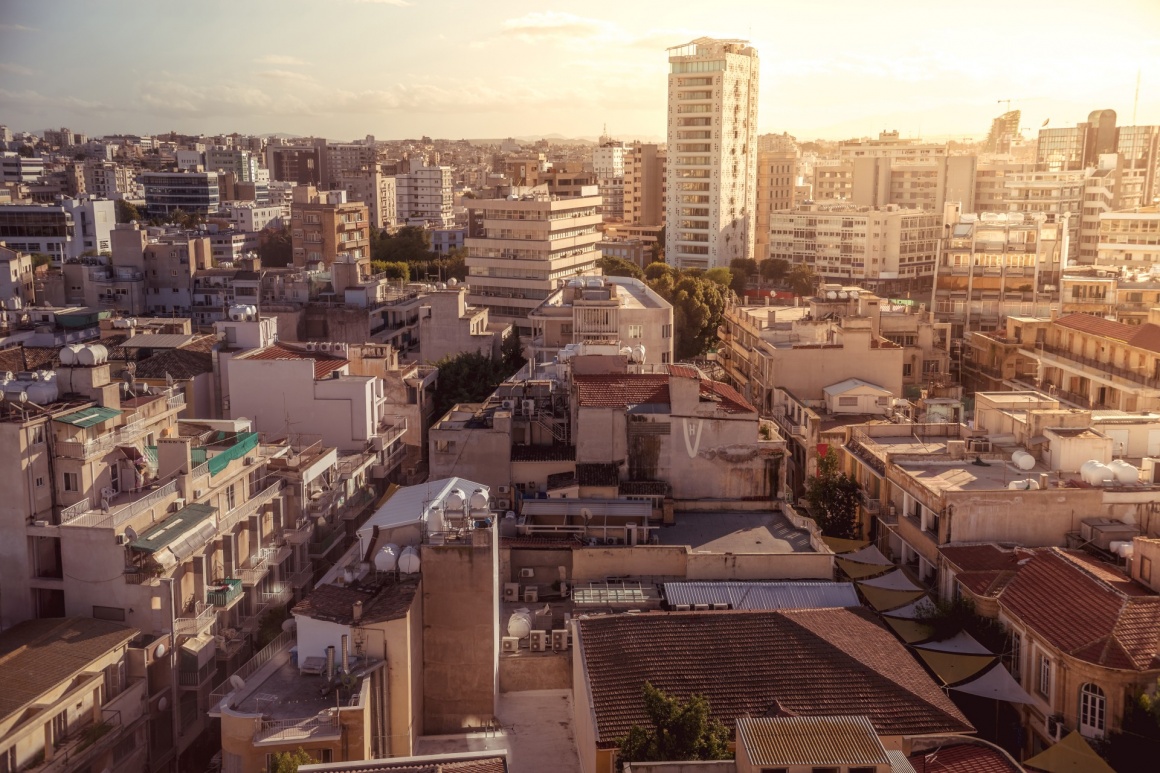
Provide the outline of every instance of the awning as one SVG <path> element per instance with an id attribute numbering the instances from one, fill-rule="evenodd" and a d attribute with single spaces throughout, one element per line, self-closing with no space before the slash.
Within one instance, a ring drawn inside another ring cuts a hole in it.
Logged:
<path id="1" fill-rule="evenodd" d="M 122 411 L 115 409 L 98 406 L 92 406 L 59 417 L 55 417 L 55 421 L 83 428 L 94 426 L 121 415 Z"/>
<path id="2" fill-rule="evenodd" d="M 933 632 L 933 627 L 913 620 L 890 617 L 882 618 L 895 632 L 907 644 L 923 641 L 929 638 Z"/>
<path id="3" fill-rule="evenodd" d="M 926 596 L 911 603 L 901 607 L 893 609 L 883 614 L 889 617 L 904 619 L 916 619 L 922 614 L 929 614 L 936 610 L 935 604 Z"/>
<path id="4" fill-rule="evenodd" d="M 967 682 L 950 687 L 950 689 L 977 696 L 1005 701 L 1011 703 L 1032 704 L 1033 700 L 1001 663 L 996 663 L 993 667 Z"/>
<path id="5" fill-rule="evenodd" d="M 1078 731 L 1073 731 L 1064 738 L 1041 753 L 1023 762 L 1024 768 L 1051 773 L 1114 773 L 1114 769 L 1105 762 L 1090 746 Z"/>
<path id="6" fill-rule="evenodd" d="M 922 591 L 906 591 L 890 590 L 873 587 L 868 587 L 863 583 L 857 583 L 859 589 L 865 599 L 876 611 L 883 612 L 897 608 L 917 600 L 925 595 Z"/>
<path id="7" fill-rule="evenodd" d="M 899 568 L 889 573 L 872 579 L 863 581 L 860 585 L 890 590 L 905 591 L 923 591 L 924 589 L 915 583 Z"/>
<path id="8" fill-rule="evenodd" d="M 849 560 L 844 557 L 838 556 L 836 561 L 840 569 L 850 578 L 856 580 L 860 580 L 882 574 L 890 568 L 890 565 L 884 566 L 876 564 L 869 564 Z"/>
<path id="9" fill-rule="evenodd" d="M 153 553 L 164 547 L 173 547 L 185 536 L 196 529 L 216 512 L 218 508 L 205 504 L 194 503 L 185 507 L 162 522 L 151 528 L 130 543 L 130 547 L 141 552 Z M 213 521 L 209 521 L 209 526 L 214 527 Z"/>
<path id="10" fill-rule="evenodd" d="M 821 540 L 836 554 L 844 554 L 856 551 L 870 544 L 867 540 L 852 540 L 833 537 L 827 537 L 823 536 Z"/>
<path id="11" fill-rule="evenodd" d="M 123 455 L 127 459 L 134 462 L 145 458 L 141 450 L 135 446 L 131 445 L 120 445 L 116 447 Z"/>
<path id="12" fill-rule="evenodd" d="M 851 553 L 845 554 L 841 557 L 849 561 L 854 561 L 865 564 L 870 564 L 882 566 L 893 566 L 893 563 L 875 546 L 871 545 Z"/>
<path id="13" fill-rule="evenodd" d="M 917 646 L 924 650 L 973 655 L 994 655 L 990 650 L 965 631 L 961 631 L 952 637 L 940 641 L 928 642 Z"/>
<path id="14" fill-rule="evenodd" d="M 968 655 L 930 651 L 916 648 L 916 652 L 944 685 L 953 684 L 967 680 L 992 664 L 997 659 L 992 655 Z"/>
<path id="15" fill-rule="evenodd" d="M 182 644 L 182 649 L 189 654 L 196 658 L 199 667 L 203 666 L 213 659 L 216 653 L 216 645 L 214 637 L 211 633 L 206 632 L 188 639 Z"/>

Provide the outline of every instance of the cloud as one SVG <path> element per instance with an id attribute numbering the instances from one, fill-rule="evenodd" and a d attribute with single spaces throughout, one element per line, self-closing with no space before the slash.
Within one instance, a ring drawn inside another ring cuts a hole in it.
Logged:
<path id="1" fill-rule="evenodd" d="M 33 32 L 38 31 L 37 28 L 30 27 L 19 24 L 0 24 L 0 32 Z"/>
<path id="2" fill-rule="evenodd" d="M 33 71 L 26 67 L 11 63 L 0 63 L 0 73 L 4 73 L 12 75 L 27 76 L 33 75 Z"/>
<path id="3" fill-rule="evenodd" d="M 301 65 L 305 65 L 309 63 L 294 56 L 271 54 L 254 59 L 255 62 L 264 64 L 290 66 Z"/>
<path id="4" fill-rule="evenodd" d="M 56 108 L 65 107 L 81 113 L 99 113 L 111 111 L 110 105 L 100 102 L 81 99 L 74 96 L 50 97 L 34 90 L 13 91 L 6 89 L 0 89 L 0 102 L 9 107 L 19 107 L 32 109 L 45 107 Z"/>
<path id="5" fill-rule="evenodd" d="M 405 0 L 354 0 L 352 1 L 358 4 L 371 4 L 386 5 L 398 7 L 407 7 L 412 5 L 412 3 Z"/>
<path id="6" fill-rule="evenodd" d="M 309 75 L 293 71 L 278 69 L 269 69 L 271 70 L 258 71 L 256 75 L 267 79 L 285 81 L 304 83 L 315 83 L 316 79 Z"/>
<path id="7" fill-rule="evenodd" d="M 545 12 L 532 12 L 520 17 L 503 21 L 502 35 L 516 37 L 525 42 L 539 42 L 547 40 L 587 40 L 597 39 L 609 41 L 622 40 L 628 35 L 614 23 L 564 12 L 547 11 Z"/>

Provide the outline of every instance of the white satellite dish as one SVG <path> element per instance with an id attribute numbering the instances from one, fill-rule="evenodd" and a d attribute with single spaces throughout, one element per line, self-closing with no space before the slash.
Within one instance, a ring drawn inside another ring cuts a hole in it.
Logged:
<path id="1" fill-rule="evenodd" d="M 590 521 L 593 516 L 592 512 L 589 508 L 585 507 L 580 509 L 580 513 L 581 517 L 583 517 L 586 522 Z"/>
<path id="2" fill-rule="evenodd" d="M 239 690 L 244 689 L 245 685 L 245 681 L 241 677 L 236 674 L 229 676 L 229 681 L 233 687 Z"/>
<path id="3" fill-rule="evenodd" d="M 293 618 L 289 618 L 283 622 L 281 627 L 283 631 L 289 633 L 295 630 L 296 626 L 296 622 Z"/>
<path id="4" fill-rule="evenodd" d="M 168 699 L 166 696 L 162 696 L 158 702 L 158 709 L 163 712 L 168 706 Z"/>
<path id="5" fill-rule="evenodd" d="M 130 542 L 138 540 L 138 535 L 134 528 L 128 525 L 125 529 L 125 536 Z"/>
<path id="6" fill-rule="evenodd" d="M 167 651 L 166 645 L 162 643 L 155 648 L 154 654 L 154 658 L 157 659 L 163 658 Z"/>

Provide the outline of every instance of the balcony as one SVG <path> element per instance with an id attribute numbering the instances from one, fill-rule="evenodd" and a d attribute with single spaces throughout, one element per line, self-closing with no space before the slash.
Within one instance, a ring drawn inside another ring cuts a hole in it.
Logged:
<path id="1" fill-rule="evenodd" d="M 243 593 L 243 584 L 241 579 L 235 578 L 225 578 L 216 582 L 207 590 L 206 597 L 207 603 L 220 610 L 230 608 L 239 601 Z"/>
<path id="2" fill-rule="evenodd" d="M 1157 384 L 1157 378 L 1082 355 L 1074 353 L 1066 348 L 1037 343 L 1035 349 L 1022 349 L 1021 353 L 1030 358 L 1046 354 L 1045 365 L 1077 368 L 1072 363 L 1082 366 L 1079 370 L 1086 373 L 1090 373 L 1095 377 L 1103 376 L 1105 380 L 1111 380 L 1107 377 L 1116 377 L 1145 387 Z"/>
<path id="3" fill-rule="evenodd" d="M 101 720 L 97 722 L 88 721 L 84 726 L 73 727 L 52 751 L 51 759 L 23 768 L 36 773 L 64 773 L 86 769 L 89 764 L 118 744 L 141 720 L 145 693 L 145 682 L 141 680 L 132 684 L 101 708 Z"/>
<path id="4" fill-rule="evenodd" d="M 313 567 L 309 565 L 301 569 L 290 576 L 289 581 L 292 587 L 296 590 L 302 589 L 312 584 L 314 575 L 314 571 Z"/>
<path id="5" fill-rule="evenodd" d="M 61 511 L 61 525 L 69 525 L 96 528 L 115 528 L 152 508 L 166 503 L 167 499 L 175 496 L 177 492 L 176 481 L 172 480 L 149 492 L 121 493 L 108 500 L 108 507 L 96 510 L 92 509 L 90 500 L 85 499 Z"/>
<path id="6" fill-rule="evenodd" d="M 107 431 L 97 437 L 86 441 L 74 440 L 59 440 L 54 444 L 57 456 L 68 458 L 87 460 L 95 456 L 107 453 L 120 445 L 130 444 L 146 432 L 149 426 L 141 417 L 114 430 Z"/>
<path id="7" fill-rule="evenodd" d="M 233 674 L 244 680 L 248 679 L 264 665 L 279 654 L 293 646 L 296 640 L 294 634 L 287 632 L 282 632 L 265 647 L 257 653 Z M 211 716 L 218 716 L 213 712 L 227 694 L 235 689 L 228 679 L 213 690 L 210 694 L 209 704 Z"/>
<path id="8" fill-rule="evenodd" d="M 272 567 L 280 563 L 290 556 L 293 551 L 288 547 L 281 548 L 262 548 L 256 556 L 252 557 L 250 566 L 240 570 L 241 579 L 244 587 L 253 587 L 259 584 L 263 578 L 267 575 Z"/>
<path id="9" fill-rule="evenodd" d="M 303 544 L 309 541 L 313 532 L 313 521 L 307 517 L 300 517 L 293 527 L 283 529 L 283 536 L 288 543 L 293 544 Z"/>
<path id="10" fill-rule="evenodd" d="M 275 744 L 318 741 L 341 738 L 341 728 L 336 710 L 331 710 L 325 713 L 302 719 L 263 720 L 254 734 L 253 742 Z"/>
<path id="11" fill-rule="evenodd" d="M 219 533 L 228 534 L 239 523 L 246 521 L 250 516 L 258 513 L 260 509 L 280 494 L 284 484 L 282 480 L 278 480 L 244 503 L 230 512 L 220 520 L 218 527 Z"/>
<path id="12" fill-rule="evenodd" d="M 284 586 L 276 591 L 258 593 L 254 603 L 249 614 L 241 616 L 241 625 L 244 631 L 256 632 L 260 626 L 262 617 L 271 609 L 287 603 L 292 598 L 293 592 L 291 586 Z"/>
<path id="13" fill-rule="evenodd" d="M 207 630 L 216 620 L 216 609 L 208 604 L 201 602 L 197 602 L 191 607 L 189 616 L 179 617 L 174 620 L 173 630 L 176 635 L 182 635 L 195 636 Z"/>
<path id="14" fill-rule="evenodd" d="M 876 515 L 881 512 L 881 501 L 863 490 L 860 493 L 861 503 L 864 510 L 869 514 Z"/>

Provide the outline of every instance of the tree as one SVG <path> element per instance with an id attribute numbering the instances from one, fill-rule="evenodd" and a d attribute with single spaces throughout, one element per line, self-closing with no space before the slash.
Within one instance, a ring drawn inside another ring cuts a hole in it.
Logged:
<path id="1" fill-rule="evenodd" d="M 648 265 L 644 270 L 645 279 L 650 282 L 656 280 L 665 275 L 674 276 L 679 273 L 676 269 L 663 262 L 655 262 Z"/>
<path id="2" fill-rule="evenodd" d="M 711 717 L 708 700 L 702 695 L 694 695 L 682 702 L 645 682 L 643 689 L 645 708 L 652 727 L 634 725 L 619 743 L 618 767 L 622 768 L 624 762 L 722 760 L 731 758 L 728 746 L 729 735 L 727 728 L 718 720 Z"/>
<path id="3" fill-rule="evenodd" d="M 258 254 L 264 267 L 284 267 L 290 265 L 293 259 L 292 240 L 289 229 L 284 228 L 268 228 L 259 233 L 259 239 Z"/>
<path id="4" fill-rule="evenodd" d="M 1099 750 L 1115 770 L 1125 773 L 1143 773 L 1154 770 L 1155 761 L 1160 757 L 1160 680 L 1158 680 L 1151 691 L 1142 691 L 1129 697 L 1119 731 L 1110 732 L 1106 741 Z"/>
<path id="5" fill-rule="evenodd" d="M 796 295 L 801 296 L 809 296 L 813 295 L 816 282 L 816 276 L 811 268 L 805 265 L 797 265 L 792 267 L 786 276 L 786 283 L 791 291 Z"/>
<path id="6" fill-rule="evenodd" d="M 371 259 L 384 262 L 415 262 L 428 263 L 438 256 L 430 250 L 430 234 L 425 228 L 418 226 L 404 226 L 393 235 L 380 234 L 378 238 L 374 239 L 371 246 Z"/>
<path id="7" fill-rule="evenodd" d="M 292 752 L 279 752 L 272 755 L 270 773 L 297 773 L 299 766 L 313 763 L 316 761 L 301 747 Z"/>
<path id="8" fill-rule="evenodd" d="M 649 281 L 649 286 L 673 306 L 674 328 L 674 356 L 677 361 L 697 358 L 711 349 L 717 339 L 717 328 L 721 324 L 729 291 L 728 287 L 708 278 L 709 272 L 702 275 L 692 272 L 679 272 L 671 267 L 663 266 L 663 270 L 655 271 L 656 278 Z M 651 274 L 656 263 L 646 269 L 646 278 Z"/>
<path id="9" fill-rule="evenodd" d="M 789 270 L 790 266 L 789 262 L 783 259 L 768 259 L 761 262 L 759 269 L 760 274 L 763 279 L 775 285 L 780 284 L 785 278 Z"/>
<path id="10" fill-rule="evenodd" d="M 143 218 L 138 209 L 133 203 L 122 199 L 116 201 L 115 207 L 116 211 L 116 219 L 118 223 L 128 223 L 134 221 L 142 222 Z"/>
<path id="11" fill-rule="evenodd" d="M 27 158 L 31 158 L 35 156 L 36 152 L 32 145 L 22 144 L 17 148 L 17 152 L 20 157 Z"/>
<path id="12" fill-rule="evenodd" d="M 855 539 L 860 531 L 857 514 L 860 492 L 857 482 L 839 469 L 838 455 L 831 447 L 818 461 L 818 471 L 816 476 L 807 481 L 805 497 L 812 515 L 818 523 L 823 535 L 846 539 Z"/>
<path id="13" fill-rule="evenodd" d="M 41 266 L 48 266 L 52 261 L 52 257 L 46 254 L 40 253 L 33 253 L 31 257 L 32 261 L 33 269 L 39 268 Z"/>
<path id="14" fill-rule="evenodd" d="M 604 256 L 597 261 L 597 265 L 602 271 L 605 276 L 629 277 L 643 280 L 645 275 L 643 271 L 635 264 L 627 260 L 613 256 Z"/>
<path id="15" fill-rule="evenodd" d="M 388 279 L 399 280 L 406 282 L 410 280 L 411 274 L 411 266 L 406 262 L 392 262 L 372 261 L 372 269 L 375 274 L 384 273 Z"/>
<path id="16" fill-rule="evenodd" d="M 493 392 L 508 374 L 504 372 L 504 367 L 501 361 L 479 352 L 465 352 L 452 356 L 448 356 L 434 363 L 438 370 L 438 378 L 434 398 L 434 410 L 436 416 L 441 417 L 457 403 L 470 403 L 481 402 Z"/>
<path id="17" fill-rule="evenodd" d="M 652 261 L 655 263 L 665 263 L 666 226 L 662 226 L 657 235 L 657 240 L 652 247 Z"/>
<path id="18" fill-rule="evenodd" d="M 527 361 L 523 354 L 521 341 L 517 330 L 513 326 L 505 336 L 501 344 L 501 361 L 503 369 L 509 377 L 519 371 Z"/>

